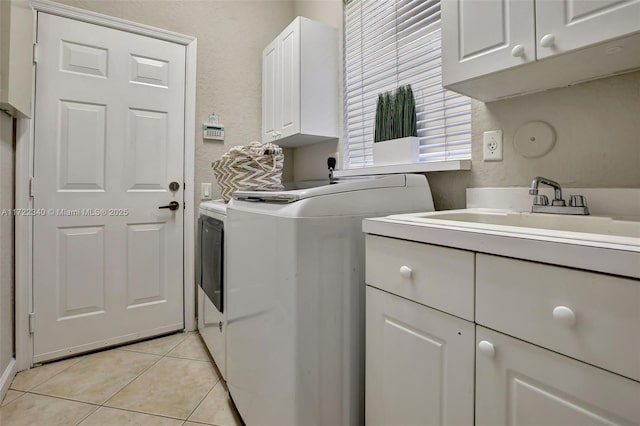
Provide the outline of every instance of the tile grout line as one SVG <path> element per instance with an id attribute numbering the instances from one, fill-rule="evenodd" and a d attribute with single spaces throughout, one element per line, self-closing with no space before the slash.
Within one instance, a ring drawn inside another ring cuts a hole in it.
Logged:
<path id="1" fill-rule="evenodd" d="M 13 400 L 9 402 L 1 407 L 0 408 L 4 407 L 14 402 L 22 397 L 28 393 L 27 391 L 19 391 L 14 389 L 10 389 L 8 390 L 12 390 L 16 392 L 21 392 L 22 394 L 17 397 Z M 4 398 L 0 403 L 1 405 L 3 401 L 4 403 Z M 5 397 L 6 399 L 6 394 Z"/>
<path id="2" fill-rule="evenodd" d="M 100 407 L 101 405 L 96 403 L 85 401 L 70 398 L 61 396 L 53 395 L 46 394 L 33 391 L 28 391 L 27 394 L 51 398 L 68 401 Z"/>
<path id="3" fill-rule="evenodd" d="M 25 392 L 29 393 L 30 392 L 37 387 L 47 382 L 65 371 L 74 366 L 83 360 L 87 355 L 78 355 L 76 362 L 72 363 L 68 366 L 42 382 L 35 385 L 26 390 L 22 390 L 10 387 L 8 388 L 17 391 Z M 42 365 L 23 371 L 29 371 L 29 370 L 47 366 L 48 365 L 53 365 L 53 363 L 49 364 L 40 364 Z M 63 362 L 73 358 L 73 357 L 65 360 L 55 361 L 56 362 Z M 15 376 L 12 382 L 12 385 L 15 380 Z"/>
<path id="4" fill-rule="evenodd" d="M 205 394 L 197 404 L 187 417 L 185 421 L 190 421 L 189 419 L 195 412 L 200 406 L 206 398 L 213 390 L 218 383 L 220 382 L 221 378 L 218 378 L 218 379 L 211 388 L 210 390 L 205 393 Z"/>
<path id="5" fill-rule="evenodd" d="M 171 356 L 168 354 L 185 341 L 190 333 L 188 332 L 183 332 L 184 338 L 168 349 L 164 355 L 160 355 L 148 352 L 136 351 L 128 350 L 121 347 L 112 348 L 86 355 L 79 355 L 77 360 L 44 381 L 33 386 L 26 390 L 22 390 L 11 388 L 11 390 L 23 393 L 6 405 L 11 404 L 25 395 L 29 394 L 59 400 L 79 403 L 92 406 L 92 410 L 75 424 L 79 425 L 89 417 L 96 413 L 100 408 L 104 408 L 129 412 L 139 414 L 165 418 L 173 420 L 182 421 L 182 425 L 191 422 L 204 425 L 212 425 L 212 424 L 188 420 L 200 406 L 204 400 L 223 379 L 211 357 L 207 360 Z M 125 408 L 112 407 L 105 404 L 118 393 L 145 373 L 158 363 L 165 358 L 176 359 L 180 359 L 192 362 L 207 362 L 211 364 L 216 371 L 217 379 L 211 387 L 200 400 L 189 414 L 186 419 L 160 414 L 143 412 Z M 35 388 L 45 383 L 74 366 L 88 357 L 101 352 L 106 352 L 110 350 L 119 350 L 129 352 L 139 353 L 159 357 L 155 361 L 126 383 L 111 395 L 102 403 L 97 403 L 82 401 L 75 399 L 35 392 Z"/>
<path id="6" fill-rule="evenodd" d="M 77 426 L 81 424 L 83 422 L 89 417 L 95 413 L 101 408 L 100 406 L 96 406 L 94 410 L 91 411 L 76 423 L 75 426 Z"/>
<path id="7" fill-rule="evenodd" d="M 138 374 L 126 383 L 116 391 L 105 399 L 100 405 L 101 406 L 105 406 L 106 403 L 118 393 L 150 369 L 159 362 L 162 358 L 160 355 L 157 360 L 144 369 Z M 147 355 L 153 355 L 155 354 L 144 354 Z"/>
<path id="8" fill-rule="evenodd" d="M 158 414 L 140 411 L 128 408 L 121 408 L 106 406 L 101 406 L 97 408 L 101 408 L 110 409 L 112 410 L 129 412 L 132 413 L 145 415 L 153 417 L 160 417 L 168 419 L 181 421 L 185 421 L 187 420 L 177 417 L 173 417 L 168 415 L 162 414 Z"/>
<path id="9" fill-rule="evenodd" d="M 131 409 L 105 405 L 113 397 L 151 368 L 165 358 L 178 359 L 189 361 L 209 362 L 211 361 L 205 361 L 169 356 L 168 354 L 181 344 L 185 342 L 189 334 L 188 332 L 184 333 L 185 337 L 173 346 L 163 355 L 153 354 L 146 352 L 138 352 L 160 357 L 156 362 L 143 371 L 133 379 L 108 398 L 101 406 L 101 407 L 148 415 L 153 416 L 157 416 L 187 422 L 189 417 L 201 403 L 204 398 L 200 400 L 192 412 L 184 419 L 161 414 L 138 411 Z M 210 390 L 205 394 L 205 398 L 218 382 L 220 379 L 218 376 L 218 379 Z"/>
<path id="10" fill-rule="evenodd" d="M 219 376 L 217 380 L 214 384 L 209 391 L 207 391 L 203 397 L 201 399 L 195 406 L 191 412 L 187 415 L 185 420 L 183 424 L 189 421 L 189 416 L 190 418 L 193 414 L 202 403 L 204 400 L 209 394 L 220 380 Z M 181 359 L 185 359 L 184 358 L 180 358 L 172 357 L 168 355 L 173 349 L 169 351 L 168 351 L 163 358 Z M 198 361 L 196 360 L 188 360 L 191 361 Z M 182 341 L 186 341 L 186 339 Z"/>
<path id="11" fill-rule="evenodd" d="M 157 356 L 158 358 L 151 364 L 113 393 L 106 398 L 102 403 L 95 403 L 69 398 L 41 393 L 34 391 L 35 388 L 47 382 L 78 363 L 94 354 L 103 353 L 112 350 L 122 350 L 119 348 L 112 348 L 86 355 L 79 356 L 77 361 L 71 364 L 67 367 L 44 381 L 32 387 L 27 391 L 19 391 L 25 394 L 29 394 L 47 397 L 95 406 L 96 408 L 83 418 L 80 422 L 84 421 L 88 417 L 96 412 L 100 407 L 119 409 L 105 405 L 110 399 L 156 364 L 164 357 L 163 355 L 153 354 L 147 352 L 125 351 L 128 352 L 141 353 L 147 355 Z M 167 353 L 185 340 L 183 339 L 170 349 Z M 178 418 L 173 418 L 171 419 L 182 420 Z M 124 410 L 128 412 L 133 410 Z M 16 399 L 16 400 L 23 396 L 22 395 Z M 77 426 L 80 423 L 76 423 Z"/>

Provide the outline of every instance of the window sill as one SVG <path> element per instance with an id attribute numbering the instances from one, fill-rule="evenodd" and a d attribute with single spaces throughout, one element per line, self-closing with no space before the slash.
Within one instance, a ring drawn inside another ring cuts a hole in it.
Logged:
<path id="1" fill-rule="evenodd" d="M 334 177 L 348 177 L 368 175 L 393 174 L 406 173 L 419 173 L 445 171 L 450 171 L 471 170 L 471 160 L 450 160 L 448 161 L 442 161 L 407 164 L 398 165 L 376 166 L 362 168 L 343 170 L 338 170 L 334 171 Z"/>

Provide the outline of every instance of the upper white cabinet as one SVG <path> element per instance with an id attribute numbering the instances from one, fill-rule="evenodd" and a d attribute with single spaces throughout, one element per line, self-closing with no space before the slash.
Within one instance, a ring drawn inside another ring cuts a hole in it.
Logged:
<path id="1" fill-rule="evenodd" d="M 32 92 L 33 34 L 33 24 L 34 20 L 33 11 L 28 0 L 1 0 L 0 5 L 0 109 L 8 112 L 13 116 L 29 118 L 31 114 Z"/>
<path id="2" fill-rule="evenodd" d="M 484 101 L 490 101 L 572 84 L 631 70 L 640 67 L 640 0 L 501 0 L 447 0 L 442 2 L 443 85 L 447 88 Z"/>
<path id="3" fill-rule="evenodd" d="M 262 83 L 262 142 L 274 142 L 285 147 L 292 147 L 309 144 L 332 138 L 338 138 L 338 105 L 339 101 L 338 56 L 338 29 L 298 16 L 283 32 L 264 49 L 262 57 L 263 74 Z"/>
<path id="4" fill-rule="evenodd" d="M 540 59 L 621 37 L 640 31 L 640 0 L 537 0 L 535 4 L 536 8 L 536 31 L 538 47 L 537 57 Z"/>
<path id="5" fill-rule="evenodd" d="M 517 1 L 513 2 L 449 0 L 442 2 L 443 71 L 443 85 L 447 86 L 457 82 L 535 61 L 534 18 L 535 14 L 533 1 Z"/>

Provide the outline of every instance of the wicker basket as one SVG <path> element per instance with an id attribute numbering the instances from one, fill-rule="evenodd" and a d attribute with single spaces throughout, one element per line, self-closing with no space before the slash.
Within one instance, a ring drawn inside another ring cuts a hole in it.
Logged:
<path id="1" fill-rule="evenodd" d="M 211 163 L 223 200 L 228 202 L 236 190 L 282 190 L 282 172 L 284 160 L 284 155 L 281 148 L 277 145 L 268 143 L 253 142 L 246 146 L 234 146 L 218 160 Z"/>

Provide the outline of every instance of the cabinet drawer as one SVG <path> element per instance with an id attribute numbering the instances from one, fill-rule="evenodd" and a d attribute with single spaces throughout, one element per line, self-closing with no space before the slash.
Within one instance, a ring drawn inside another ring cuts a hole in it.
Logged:
<path id="1" fill-rule="evenodd" d="M 640 381 L 640 280 L 629 279 L 565 268 L 487 255 L 478 254 L 476 258 L 476 322 L 480 324 Z"/>
<path id="2" fill-rule="evenodd" d="M 465 251 L 371 235 L 366 235 L 366 282 L 370 285 L 471 321 L 474 319 L 474 253 Z"/>
<path id="3" fill-rule="evenodd" d="M 476 408 L 475 425 L 480 426 L 523 425 L 640 425 L 640 383 L 634 381 L 490 330 L 476 327 Z"/>

